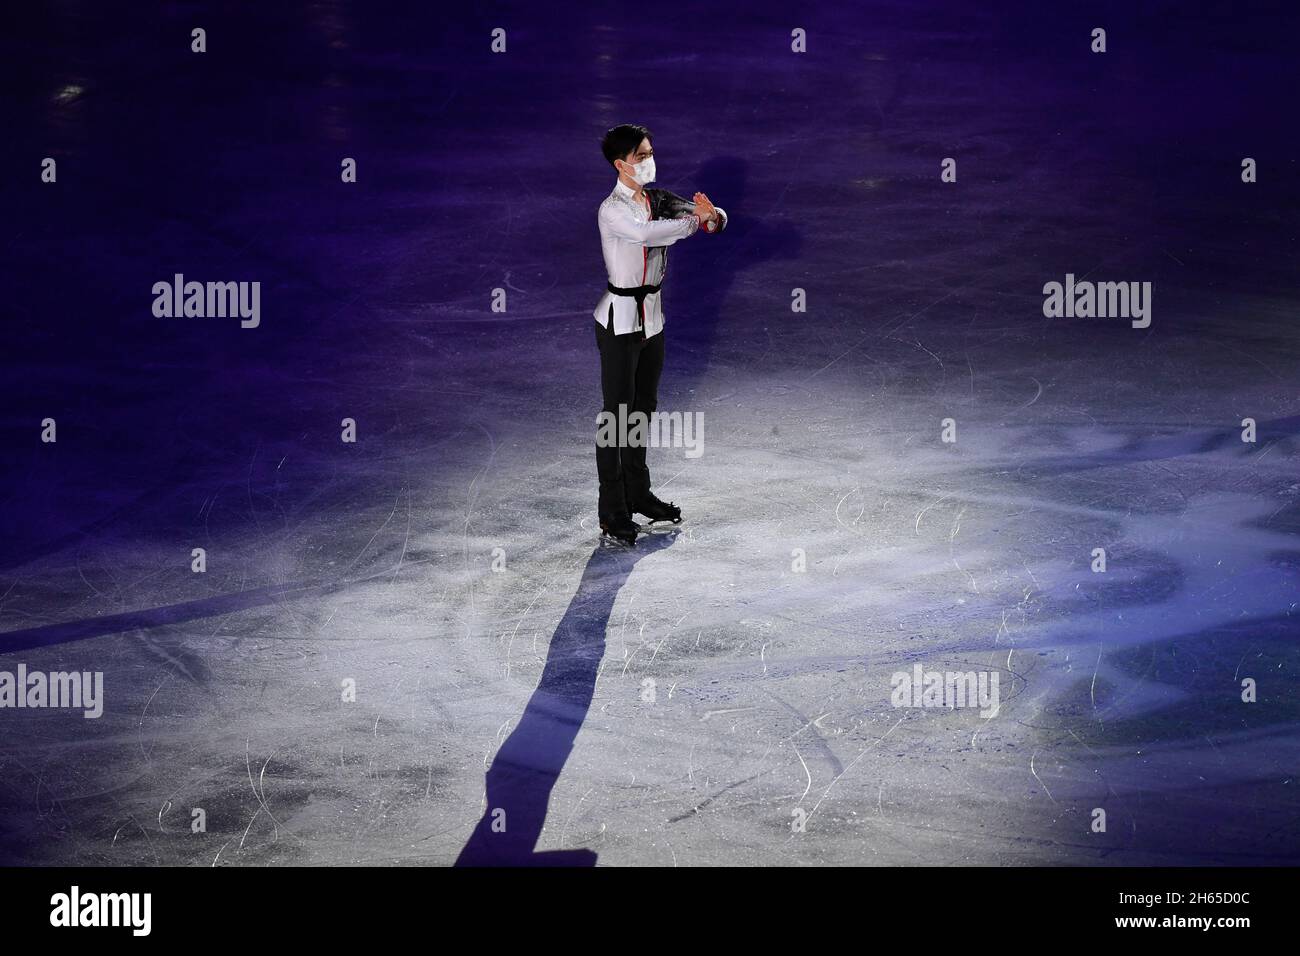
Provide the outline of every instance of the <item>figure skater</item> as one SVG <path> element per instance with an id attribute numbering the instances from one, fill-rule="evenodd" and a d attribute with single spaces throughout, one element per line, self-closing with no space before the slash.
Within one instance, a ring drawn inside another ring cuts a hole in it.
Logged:
<path id="1" fill-rule="evenodd" d="M 643 126 L 625 124 L 610 129 L 602 140 L 602 153 L 618 173 L 618 180 L 599 208 L 598 219 L 602 250 L 608 278 L 607 291 L 593 313 L 601 364 L 602 418 L 625 422 L 632 411 L 649 417 L 656 411 L 658 386 L 664 362 L 664 323 L 660 292 L 666 269 L 667 247 L 703 229 L 707 233 L 721 232 L 727 225 L 726 213 L 698 191 L 691 202 L 665 189 L 645 187 L 657 178 L 651 132 Z M 639 527 L 631 518 L 634 512 L 654 521 L 681 522 L 681 509 L 654 496 L 647 466 L 644 428 L 641 440 L 623 439 L 626 429 L 613 428 L 620 440 L 609 441 L 610 428 L 598 428 L 596 457 L 599 482 L 598 514 L 601 532 L 633 546 Z"/>

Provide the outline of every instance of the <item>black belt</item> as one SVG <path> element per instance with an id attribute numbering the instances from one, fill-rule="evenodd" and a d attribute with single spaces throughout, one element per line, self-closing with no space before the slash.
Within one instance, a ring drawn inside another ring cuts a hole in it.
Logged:
<path id="1" fill-rule="evenodd" d="M 655 285 L 644 285 L 636 287 L 622 288 L 615 286 L 611 283 L 607 283 L 607 290 L 612 294 L 632 297 L 636 300 L 640 322 L 644 326 L 644 300 L 649 294 L 658 293 L 661 289 L 662 283 Z"/>

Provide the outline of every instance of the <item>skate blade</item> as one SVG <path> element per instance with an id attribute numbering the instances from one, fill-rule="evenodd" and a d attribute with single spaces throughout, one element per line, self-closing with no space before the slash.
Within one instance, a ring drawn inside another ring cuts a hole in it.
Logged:
<path id="1" fill-rule="evenodd" d="M 602 539 L 607 536 L 613 541 L 617 542 L 627 547 L 635 547 L 635 536 L 630 541 L 627 538 L 618 536 L 606 526 L 602 524 L 600 527 Z"/>

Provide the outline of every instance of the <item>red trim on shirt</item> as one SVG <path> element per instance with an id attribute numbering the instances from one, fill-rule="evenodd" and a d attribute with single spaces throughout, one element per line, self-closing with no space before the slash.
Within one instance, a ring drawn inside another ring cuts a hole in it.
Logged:
<path id="1" fill-rule="evenodd" d="M 643 270 L 642 285 L 646 285 L 646 278 L 648 271 L 648 247 L 643 247 Z M 644 300 L 638 303 L 640 324 L 642 331 L 644 331 L 645 320 L 644 309 Z M 645 203 L 649 222 L 653 220 L 653 212 L 648 198 L 643 191 L 642 196 Z"/>

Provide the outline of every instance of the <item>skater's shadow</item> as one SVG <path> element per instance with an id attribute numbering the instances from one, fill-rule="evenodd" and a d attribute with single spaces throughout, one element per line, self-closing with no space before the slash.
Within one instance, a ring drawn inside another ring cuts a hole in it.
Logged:
<path id="1" fill-rule="evenodd" d="M 671 545 L 676 538 L 676 529 L 639 537 L 634 548 L 601 543 L 590 556 L 577 591 L 553 635 L 541 678 L 518 724 L 499 749 L 486 776 L 486 806 L 484 814 L 456 861 L 456 866 L 590 866 L 596 863 L 596 854 L 589 850 L 563 850 L 539 853 L 534 851 L 544 824 L 551 791 L 571 751 L 593 700 L 596 679 L 606 644 L 606 630 L 616 596 L 638 561 Z"/>

